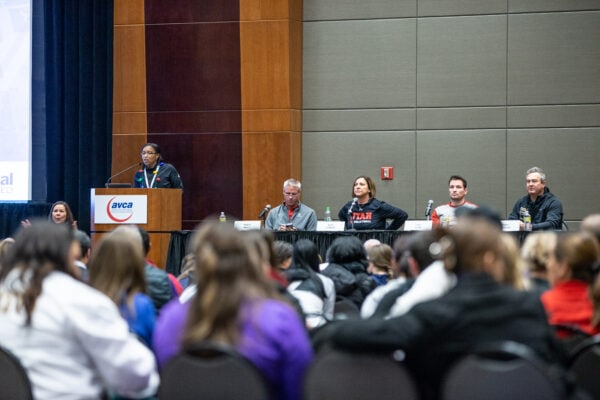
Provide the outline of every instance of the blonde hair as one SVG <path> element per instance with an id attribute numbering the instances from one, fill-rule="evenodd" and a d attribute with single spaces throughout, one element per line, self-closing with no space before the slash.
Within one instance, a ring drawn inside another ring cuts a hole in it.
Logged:
<path id="1" fill-rule="evenodd" d="M 500 237 L 501 244 L 504 248 L 501 254 L 503 263 L 505 268 L 504 282 L 519 290 L 525 290 L 530 287 L 529 282 L 525 275 L 525 266 L 520 254 L 519 247 L 515 238 L 511 235 L 503 232 Z"/>
<path id="2" fill-rule="evenodd" d="M 546 272 L 548 259 L 556 244 L 556 233 L 552 232 L 535 232 L 528 235 L 522 245 L 521 250 L 521 256 L 526 267 L 529 271 L 536 272 Z"/>

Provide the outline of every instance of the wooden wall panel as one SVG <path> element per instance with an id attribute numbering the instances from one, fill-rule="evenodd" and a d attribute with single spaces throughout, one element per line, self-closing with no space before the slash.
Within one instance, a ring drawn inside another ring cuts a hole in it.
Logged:
<path id="1" fill-rule="evenodd" d="M 114 26 L 114 83 L 113 103 L 114 110 L 118 112 L 146 111 L 146 94 L 145 29 L 143 25 Z"/>
<path id="2" fill-rule="evenodd" d="M 114 0 L 114 26 L 121 25 L 144 24 L 144 0 Z"/>
<path id="3" fill-rule="evenodd" d="M 282 202 L 281 185 L 285 179 L 293 177 L 301 180 L 301 101 L 301 82 L 302 50 L 301 1 L 287 0 L 240 0 L 240 28 L 242 124 L 244 219 L 256 219 L 257 214 L 267 203 L 274 206 Z"/>
<path id="4" fill-rule="evenodd" d="M 267 200 L 274 203 L 281 200 L 281 183 L 289 177 L 301 178 L 301 158 L 302 0 L 211 0 L 199 2 L 195 0 L 115 0 L 115 93 L 113 125 L 115 164 L 126 167 L 130 157 L 139 158 L 139 148 L 145 141 L 156 141 L 181 173 L 184 184 L 184 228 L 190 228 L 212 213 L 225 211 L 238 218 L 254 219 Z"/>

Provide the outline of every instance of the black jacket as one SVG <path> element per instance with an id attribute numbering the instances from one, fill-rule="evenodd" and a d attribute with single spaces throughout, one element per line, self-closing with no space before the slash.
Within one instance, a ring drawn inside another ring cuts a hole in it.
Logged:
<path id="1" fill-rule="evenodd" d="M 349 349 L 373 351 L 390 351 L 403 348 L 407 355 L 406 362 L 414 373 L 427 398 L 435 397 L 444 374 L 450 365 L 475 346 L 508 340 L 528 345 L 545 361 L 562 365 L 566 362 L 566 355 L 556 340 L 538 296 L 530 292 L 517 291 L 506 285 L 500 285 L 488 274 L 473 274 L 460 277 L 456 287 L 441 298 L 417 305 L 405 315 L 387 320 L 372 319 L 331 323 L 314 334 L 315 347 L 329 341 L 336 346 Z"/>
<path id="2" fill-rule="evenodd" d="M 322 274 L 332 279 L 335 286 L 336 296 L 336 300 L 347 299 L 351 301 L 360 308 L 365 298 L 377 285 L 373 279 L 366 273 L 366 269 L 363 263 L 357 261 L 341 264 L 329 263 L 325 269 L 321 271 Z"/>
<path id="3" fill-rule="evenodd" d="M 535 202 L 530 199 L 529 195 L 520 198 L 515 204 L 511 213 L 509 214 L 508 219 L 521 219 L 521 209 L 527 209 L 531 217 L 532 226 L 532 230 L 559 230 L 562 228 L 563 216 L 562 202 L 554 195 L 546 187 L 543 194 L 536 199 Z"/>

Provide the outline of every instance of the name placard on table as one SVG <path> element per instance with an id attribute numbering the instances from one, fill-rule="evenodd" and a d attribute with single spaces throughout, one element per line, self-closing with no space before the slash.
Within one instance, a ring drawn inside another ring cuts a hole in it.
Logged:
<path id="1" fill-rule="evenodd" d="M 234 221 L 234 227 L 238 230 L 242 231 L 251 230 L 260 230 L 261 228 L 261 220 L 237 220 L 239 221 Z"/>
<path id="2" fill-rule="evenodd" d="M 432 221 L 422 220 L 407 220 L 404 222 L 404 226 L 403 230 L 406 231 L 422 231 L 431 230 L 432 228 Z"/>
<path id="3" fill-rule="evenodd" d="M 335 232 L 344 231 L 345 227 L 345 222 L 343 221 L 317 221 L 317 226 L 316 230 L 319 231 L 331 231 Z"/>

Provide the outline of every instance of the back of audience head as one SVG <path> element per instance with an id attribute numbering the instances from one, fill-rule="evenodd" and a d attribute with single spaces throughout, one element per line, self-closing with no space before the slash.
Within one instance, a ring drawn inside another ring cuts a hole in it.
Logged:
<path id="1" fill-rule="evenodd" d="M 402 235 L 394 242 L 393 251 L 392 268 L 394 272 L 395 277 L 402 277 L 407 278 L 411 277 L 410 268 L 409 268 L 407 247 L 410 239 L 415 233 L 407 233 Z"/>
<path id="2" fill-rule="evenodd" d="M 592 235 L 584 232 L 578 232 L 576 233 L 564 233 L 557 235 L 556 244 L 550 255 L 548 263 L 548 278 L 552 286 L 560 281 L 572 280 L 579 280 L 591 285 L 593 278 L 593 269 L 600 257 L 600 246 Z"/>
<path id="3" fill-rule="evenodd" d="M 86 260 L 89 258 L 91 250 L 91 240 L 89 236 L 86 232 L 77 229 L 74 233 L 75 238 L 78 242 L 80 246 L 80 260 Z"/>
<path id="4" fill-rule="evenodd" d="M 543 231 L 541 232 L 533 232 L 527 235 L 521 247 L 521 255 L 524 265 L 528 272 L 530 277 L 538 279 L 547 280 L 547 267 L 548 259 L 556 244 L 556 233 L 551 231 Z"/>
<path id="5" fill-rule="evenodd" d="M 458 223 L 450 229 L 439 228 L 435 229 L 442 236 L 432 249 L 434 254 L 440 255 L 446 269 L 459 275 L 466 273 L 486 273 L 492 276 L 497 282 L 506 282 L 506 274 L 503 255 L 505 249 L 501 239 L 501 233 L 496 224 L 492 224 L 485 219 L 474 218 L 468 221 L 459 219 Z"/>
<path id="6" fill-rule="evenodd" d="M 297 268 L 304 269 L 308 271 L 319 272 L 320 259 L 319 250 L 315 243 L 307 239 L 299 239 L 293 246 L 292 268 Z"/>
<path id="7" fill-rule="evenodd" d="M 362 242 L 355 236 L 342 236 L 335 239 L 327 251 L 326 259 L 328 263 L 343 264 L 354 262 L 361 262 L 366 267 L 368 264 L 366 252 Z"/>
<path id="8" fill-rule="evenodd" d="M 372 238 L 367 240 L 363 244 L 367 254 L 372 247 L 382 244 L 381 243 L 381 241 L 377 239 Z"/>
<path id="9" fill-rule="evenodd" d="M 231 224 L 224 224 L 214 220 L 208 220 L 201 224 L 191 240 L 191 250 L 196 260 L 196 272 L 198 293 L 191 301 L 184 342 L 188 344 L 203 340 L 216 340 L 223 343 L 233 344 L 237 342 L 239 335 L 237 322 L 240 308 L 250 300 L 276 296 L 274 287 L 268 282 L 264 270 L 264 262 L 259 254 L 255 244 L 251 244 L 244 233 L 236 230 Z"/>
<path id="10" fill-rule="evenodd" d="M 404 253 L 411 277 L 415 277 L 419 274 L 436 260 L 436 255 L 431 252 L 431 246 L 437 239 L 434 231 L 421 231 L 410 235 L 405 245 Z"/>
<path id="11" fill-rule="evenodd" d="M 525 266 L 520 254 L 520 248 L 514 236 L 503 232 L 500 236 L 500 240 L 502 248 L 501 253 L 502 259 L 505 269 L 504 283 L 508 284 L 518 290 L 525 290 L 530 288 L 529 282 L 526 278 Z"/>
<path id="12" fill-rule="evenodd" d="M 371 246 L 367 251 L 367 254 L 369 263 L 367 271 L 372 274 L 377 274 L 388 275 L 390 279 L 394 277 L 395 274 L 392 268 L 393 248 L 386 244 L 379 244 Z"/>
<path id="13" fill-rule="evenodd" d="M 89 267 L 91 286 L 106 294 L 116 304 L 120 304 L 125 299 L 129 300 L 131 295 L 146 292 L 146 281 L 144 269 L 144 258 L 142 242 L 139 230 L 135 227 L 125 226 L 120 226 L 101 238 L 92 255 Z"/>
<path id="14" fill-rule="evenodd" d="M 11 250 L 14 243 L 14 239 L 9 237 L 0 241 L 0 271 L 2 270 L 3 266 L 5 263 L 8 256 L 9 251 Z"/>
<path id="15" fill-rule="evenodd" d="M 269 270 L 274 267 L 275 259 L 273 248 L 274 237 L 272 232 L 266 230 L 262 231 L 254 230 L 251 230 L 242 232 L 249 244 L 253 245 L 262 263 L 265 274 L 268 274 Z"/>
<path id="16" fill-rule="evenodd" d="M 183 259 L 181 263 L 181 272 L 177 278 L 180 282 L 184 288 L 196 282 L 195 273 L 195 257 L 192 253 L 188 253 Z"/>
<path id="17" fill-rule="evenodd" d="M 145 258 L 148 254 L 150 250 L 151 243 L 150 242 L 150 237 L 147 231 L 143 228 L 139 226 L 136 226 L 139 232 L 139 238 L 141 241 L 143 253 L 143 255 Z"/>
<path id="18" fill-rule="evenodd" d="M 462 207 L 458 208 L 455 213 L 456 217 L 462 219 L 473 220 L 477 220 L 482 219 L 499 229 L 502 230 L 502 220 L 500 214 L 493 208 L 484 204 L 476 208 Z"/>
<path id="19" fill-rule="evenodd" d="M 293 246 L 291 243 L 279 240 L 275 240 L 273 244 L 273 250 L 275 258 L 275 262 L 274 267 L 281 272 L 289 268 L 291 264 L 292 260 L 293 250 Z"/>
<path id="20" fill-rule="evenodd" d="M 600 244 L 600 213 L 596 214 L 592 214 L 585 217 L 582 221 L 581 226 L 581 230 L 589 233 L 593 235 Z"/>
<path id="21" fill-rule="evenodd" d="M 25 286 L 22 300 L 26 313 L 26 325 L 31 325 L 31 317 L 38 297 L 41 293 L 44 279 L 51 273 L 55 271 L 62 272 L 75 277 L 76 275 L 74 263 L 78 248 L 78 244 L 74 239 L 73 232 L 70 226 L 63 224 L 56 224 L 49 221 L 35 221 L 29 226 L 20 228 L 15 237 L 15 241 L 0 272 L 0 282 L 4 280 L 13 270 L 19 270 L 20 279 Z"/>

